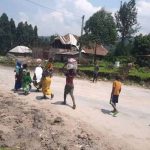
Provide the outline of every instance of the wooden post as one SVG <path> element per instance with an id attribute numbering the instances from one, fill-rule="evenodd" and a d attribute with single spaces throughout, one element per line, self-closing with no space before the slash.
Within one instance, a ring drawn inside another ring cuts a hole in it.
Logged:
<path id="1" fill-rule="evenodd" d="M 82 45 L 82 41 L 80 42 L 79 51 L 79 63 L 81 58 Z M 81 32 L 81 38 L 83 34 L 84 19 L 84 17 L 85 17 L 83 14 L 82 19 Z"/>
<path id="2" fill-rule="evenodd" d="M 95 42 L 94 51 L 94 66 L 96 63 L 96 61 L 97 57 L 96 59 L 97 55 L 96 57 L 97 51 L 97 42 Z"/>

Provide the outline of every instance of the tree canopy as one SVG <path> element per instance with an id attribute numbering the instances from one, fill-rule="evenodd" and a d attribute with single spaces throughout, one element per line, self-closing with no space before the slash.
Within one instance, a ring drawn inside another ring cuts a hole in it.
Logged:
<path id="1" fill-rule="evenodd" d="M 26 22 L 25 23 L 21 22 L 16 26 L 14 21 L 11 17 L 10 21 L 7 15 L 8 14 L 3 13 L 0 17 L 0 50 L 0 54 L 4 54 L 8 52 L 7 51 L 14 47 L 18 45 L 23 45 L 31 47 L 31 46 L 35 46 L 37 44 L 38 36 L 37 32 L 38 30 L 36 26 L 34 27 Z"/>
<path id="2" fill-rule="evenodd" d="M 137 63 L 141 66 L 149 66 L 150 68 L 150 34 L 148 35 L 144 35 L 144 37 L 141 33 L 140 35 L 135 37 L 134 44 L 133 55 L 136 56 L 137 60 Z"/>
<path id="3" fill-rule="evenodd" d="M 101 44 L 109 44 L 113 43 L 116 39 L 117 34 L 116 27 L 114 20 L 114 19 L 111 14 L 112 13 L 107 12 L 105 9 L 101 9 L 92 16 L 87 20 L 84 28 L 85 34 L 83 36 L 83 44 L 84 42 L 85 41 L 90 43 L 90 42 L 94 43 L 95 42 Z"/>
<path id="4" fill-rule="evenodd" d="M 130 38 L 133 34 L 137 32 L 138 27 L 137 18 L 137 13 L 136 4 L 135 0 L 130 0 L 128 3 L 126 2 L 123 3 L 121 2 L 120 8 L 115 15 L 117 26 L 118 31 L 121 35 L 121 39 L 123 43 L 126 41 L 124 40 Z"/>
<path id="5" fill-rule="evenodd" d="M 89 47 L 92 48 L 93 48 L 95 54 L 94 57 L 94 64 L 96 61 L 96 57 L 97 45 L 108 45 L 113 44 L 116 40 L 117 34 L 115 22 L 113 17 L 111 13 L 108 12 L 104 9 L 102 9 L 100 10 L 94 14 L 86 21 L 84 29 L 85 33 L 80 39 L 80 43 L 81 43 L 83 47 L 84 45 Z"/>

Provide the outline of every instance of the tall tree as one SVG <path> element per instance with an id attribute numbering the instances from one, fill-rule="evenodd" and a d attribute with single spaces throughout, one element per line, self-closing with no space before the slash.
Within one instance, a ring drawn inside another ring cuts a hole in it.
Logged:
<path id="1" fill-rule="evenodd" d="M 6 54 L 9 49 L 12 48 L 18 45 L 23 45 L 31 47 L 31 46 L 35 46 L 35 43 L 39 43 L 38 42 L 37 26 L 36 25 L 33 29 L 32 25 L 27 23 L 28 22 L 23 23 L 23 22 L 18 23 L 17 28 L 14 21 L 11 17 L 10 22 L 8 18 L 8 17 L 4 12 L 0 17 L 0 53 L 2 54 Z"/>
<path id="2" fill-rule="evenodd" d="M 137 13 L 136 4 L 135 0 L 130 0 L 128 3 L 126 2 L 123 3 L 121 2 L 120 8 L 115 15 L 117 26 L 118 32 L 120 33 L 121 37 L 121 43 L 123 49 L 125 45 L 125 43 L 131 36 L 137 32 L 139 27 L 137 21 Z M 126 55 L 126 52 L 125 51 L 121 52 L 125 55 Z"/>
<path id="3" fill-rule="evenodd" d="M 27 26 L 27 30 L 28 36 L 27 34 L 28 38 L 27 36 L 28 40 L 27 43 L 28 41 L 28 46 L 32 47 L 31 46 L 33 45 L 34 41 L 34 31 L 32 25 L 31 24 Z"/>
<path id="4" fill-rule="evenodd" d="M 137 60 L 137 63 L 141 66 L 149 66 L 150 68 L 150 34 L 148 35 L 144 35 L 144 37 L 141 33 L 141 35 L 135 37 L 134 44 L 133 55 L 136 56 Z"/>
<path id="5" fill-rule="evenodd" d="M 23 22 L 19 22 L 21 23 L 18 23 L 16 34 L 17 40 L 17 44 L 19 45 L 23 44 L 24 39 L 23 36 L 23 27 L 24 29 L 23 25 L 24 26 Z"/>
<path id="6" fill-rule="evenodd" d="M 114 43 L 115 39 L 116 41 L 117 34 L 115 22 L 113 16 L 112 18 L 112 14 L 108 12 L 104 9 L 101 9 L 101 10 L 97 12 L 87 20 L 84 29 L 85 33 L 80 39 L 80 40 L 83 44 L 84 45 L 88 45 L 94 49 L 96 54 L 96 48 L 97 44 L 108 45 Z M 95 58 L 94 61 L 95 63 Z"/>
<path id="7" fill-rule="evenodd" d="M 49 38 L 50 42 L 51 45 L 53 43 L 55 39 L 55 38 L 59 35 L 55 34 L 53 36 L 52 34 Z"/>
<path id="8" fill-rule="evenodd" d="M 19 45 L 32 46 L 34 42 L 34 32 L 33 28 L 31 24 L 29 26 L 27 22 L 23 23 L 24 22 L 20 22 L 18 25 L 17 30 L 17 42 Z"/>
<path id="9" fill-rule="evenodd" d="M 16 44 L 16 28 L 14 20 L 11 18 L 10 21 L 11 35 L 11 47 L 14 47 Z"/>
<path id="10" fill-rule="evenodd" d="M 0 18 L 0 41 L 1 45 L 0 43 L 0 49 L 2 52 L 1 53 L 5 54 L 9 49 L 11 46 L 11 31 L 10 24 L 8 18 L 8 17 L 4 12 Z"/>
<path id="11" fill-rule="evenodd" d="M 38 36 L 38 35 L 37 31 L 38 33 L 38 29 L 36 25 L 33 30 L 34 30 L 34 36 L 36 40 Z"/>

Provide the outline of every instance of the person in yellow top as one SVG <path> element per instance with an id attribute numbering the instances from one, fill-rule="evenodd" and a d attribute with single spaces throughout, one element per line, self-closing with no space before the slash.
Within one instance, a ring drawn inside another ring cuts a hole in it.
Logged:
<path id="1" fill-rule="evenodd" d="M 53 72 L 53 63 L 52 65 L 53 59 L 51 58 L 49 58 L 48 62 L 44 68 L 41 81 L 42 81 L 42 89 L 43 95 L 42 99 L 46 99 L 49 98 L 45 95 L 51 95 L 51 99 L 53 99 L 54 95 L 52 92 L 51 88 L 50 88 L 52 80 Z"/>
<path id="2" fill-rule="evenodd" d="M 120 77 L 118 76 L 116 76 L 116 79 L 113 83 L 113 85 L 111 95 L 110 103 L 112 106 L 114 110 L 111 112 L 114 113 L 115 116 L 118 112 L 117 108 L 116 107 L 116 103 L 118 103 L 118 101 L 119 95 L 121 91 L 121 87 L 122 83 L 121 84 Z"/>
<path id="3" fill-rule="evenodd" d="M 52 70 L 53 72 L 53 58 L 51 56 L 48 61 L 43 70 L 45 71 L 46 70 Z"/>

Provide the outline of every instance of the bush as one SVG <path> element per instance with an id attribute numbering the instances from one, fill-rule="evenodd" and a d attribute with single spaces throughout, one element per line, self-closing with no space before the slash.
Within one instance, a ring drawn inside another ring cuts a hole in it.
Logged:
<path id="1" fill-rule="evenodd" d="M 139 81 L 143 81 L 141 80 L 145 81 L 149 81 L 150 79 L 150 70 L 147 68 L 137 68 L 139 69 L 133 68 L 134 69 L 130 70 L 129 75 L 130 78 L 134 78 Z"/>

